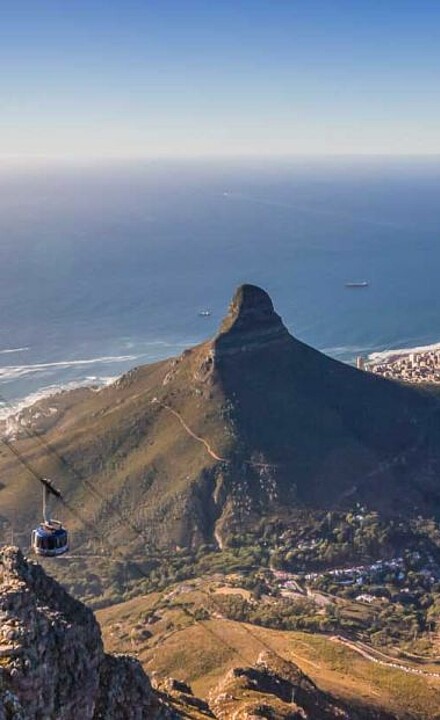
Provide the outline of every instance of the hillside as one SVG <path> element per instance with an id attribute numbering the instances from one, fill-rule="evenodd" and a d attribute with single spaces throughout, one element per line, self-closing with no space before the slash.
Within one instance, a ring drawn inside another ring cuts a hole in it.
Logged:
<path id="1" fill-rule="evenodd" d="M 254 528 L 262 518 L 283 518 L 297 509 L 327 510 L 351 507 L 357 501 L 388 515 L 435 514 L 440 507 L 440 414 L 436 399 L 418 390 L 387 381 L 330 359 L 291 336 L 274 310 L 269 296 L 262 289 L 246 284 L 236 291 L 227 315 L 214 339 L 183 352 L 180 357 L 132 370 L 113 385 L 98 391 L 87 389 L 57 395 L 24 412 L 16 421 L 13 446 L 40 472 L 54 479 L 72 509 L 57 512 L 73 531 L 74 546 L 119 545 L 121 555 L 158 547 L 197 546 L 203 543 L 223 544 L 231 534 Z M 40 487 L 6 446 L 0 453 L 0 496 L 2 539 L 13 536 L 25 547 L 29 530 L 40 518 Z"/>
<path id="2" fill-rule="evenodd" d="M 382 720 L 433 720 L 440 717 L 440 677 L 438 664 L 394 658 L 378 651 L 363 652 L 361 645 L 342 643 L 336 635 L 298 631 L 282 631 L 229 619 L 222 614 L 220 599 L 248 596 L 247 591 L 224 577 L 196 580 L 173 586 L 160 593 L 152 593 L 97 612 L 105 644 L 109 651 L 134 652 L 148 674 L 154 671 L 154 684 L 166 687 L 166 677 L 170 675 L 191 688 L 195 695 L 207 701 L 217 717 L 232 718 L 235 711 L 244 711 L 254 704 L 269 704 L 276 718 L 290 717 L 292 697 L 303 709 L 307 709 L 307 695 L 315 713 L 310 717 L 325 718 L 330 707 L 337 708 L 336 717 L 360 718 Z M 265 673 L 264 664 L 269 666 L 271 672 Z M 374 662 L 374 657 L 380 658 L 383 664 Z M 303 688 L 302 701 L 297 688 Z"/>

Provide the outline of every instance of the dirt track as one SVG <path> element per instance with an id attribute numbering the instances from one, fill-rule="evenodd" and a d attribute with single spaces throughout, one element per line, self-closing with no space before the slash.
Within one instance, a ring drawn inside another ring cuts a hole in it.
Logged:
<path id="1" fill-rule="evenodd" d="M 370 661 L 380 665 L 412 674 L 428 677 L 440 679 L 440 673 L 426 671 L 398 663 L 392 658 L 387 656 L 380 651 L 370 648 L 365 644 L 361 642 L 349 640 L 340 636 L 334 636 L 330 638 L 334 642 L 340 643 L 361 655 L 361 656 Z"/>

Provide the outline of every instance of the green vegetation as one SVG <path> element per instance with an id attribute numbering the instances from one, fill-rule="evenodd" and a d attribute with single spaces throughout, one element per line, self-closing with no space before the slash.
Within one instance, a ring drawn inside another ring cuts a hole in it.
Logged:
<path id="1" fill-rule="evenodd" d="M 221 551 L 210 545 L 202 545 L 193 550 L 182 549 L 148 558 L 136 554 L 129 562 L 115 561 L 105 555 L 76 558 L 67 556 L 61 563 L 45 562 L 46 568 L 53 573 L 75 594 L 97 609 L 145 594 L 170 588 L 179 583 L 202 577 L 228 578 L 227 585 L 248 591 L 248 596 L 232 595 L 212 596 L 207 606 L 209 612 L 217 612 L 230 619 L 270 628 L 316 632 L 340 633 L 365 640 L 376 646 L 398 646 L 405 651 L 428 655 L 437 654 L 437 634 L 440 629 L 439 532 L 436 522 L 418 519 L 406 524 L 402 519 L 386 520 L 377 513 L 356 506 L 348 513 L 310 513 L 304 523 L 300 514 L 292 519 L 290 527 L 278 521 L 261 525 L 257 532 L 231 536 L 228 546 Z M 348 558 L 345 552 L 347 534 L 352 538 L 352 553 Z M 289 590 L 289 577 L 295 578 L 299 592 Z M 276 570 L 289 573 L 286 580 L 277 579 Z M 328 563 L 328 548 L 332 549 L 332 564 Z"/>

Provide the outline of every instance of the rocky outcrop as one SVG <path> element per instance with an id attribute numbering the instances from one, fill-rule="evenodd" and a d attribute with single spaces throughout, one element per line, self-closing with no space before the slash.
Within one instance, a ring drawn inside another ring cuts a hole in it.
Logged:
<path id="1" fill-rule="evenodd" d="M 26 561 L 20 551 L 12 546 L 0 549 L 0 720 L 136 720 L 165 720 L 179 717 L 156 696 L 138 661 L 126 656 L 111 656 L 104 653 L 99 626 L 91 610 L 68 595 L 59 584 L 47 576 L 39 565 Z"/>
<path id="2" fill-rule="evenodd" d="M 227 355 L 251 351 L 259 348 L 268 346 L 272 347 L 277 344 L 288 341 L 290 336 L 279 315 L 275 312 L 271 298 L 263 289 L 246 283 L 237 289 L 230 304 L 228 312 L 220 327 L 219 331 L 213 342 L 216 358 Z"/>
<path id="3" fill-rule="evenodd" d="M 269 720 L 392 720 L 392 716 L 375 709 L 364 707 L 348 706 L 320 690 L 294 663 L 283 660 L 280 656 L 270 652 L 263 652 L 253 667 L 235 668 L 230 671 L 211 694 L 209 706 L 218 720 L 260 720 L 264 718 Z"/>
<path id="4" fill-rule="evenodd" d="M 189 720 L 203 720 L 215 717 L 206 701 L 193 695 L 192 689 L 188 684 L 173 678 L 164 678 L 156 677 L 153 673 L 152 682 L 153 686 L 160 696 L 166 698 L 166 701 L 176 712 Z"/>

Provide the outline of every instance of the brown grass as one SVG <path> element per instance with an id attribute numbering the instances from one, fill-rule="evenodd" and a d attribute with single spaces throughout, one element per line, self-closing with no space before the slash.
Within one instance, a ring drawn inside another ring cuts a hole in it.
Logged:
<path id="1" fill-rule="evenodd" d="M 106 646 L 109 650 L 134 651 L 148 673 L 155 671 L 164 676 L 172 676 L 189 683 L 197 695 L 205 697 L 231 667 L 253 665 L 262 651 L 270 649 L 286 659 L 294 662 L 323 690 L 342 700 L 360 702 L 393 712 L 402 718 L 416 718 L 430 720 L 440 715 L 440 681 L 406 674 L 401 671 L 377 665 L 367 660 L 348 648 L 333 642 L 328 636 L 294 632 L 283 632 L 218 618 L 196 623 L 185 611 L 184 603 L 191 603 L 191 613 L 197 604 L 198 592 L 178 595 L 179 604 L 159 609 L 160 621 L 149 627 L 153 635 L 149 640 L 133 646 L 127 630 L 124 641 L 111 634 L 115 624 L 120 622 L 119 636 L 135 622 L 158 601 L 158 596 L 138 599 L 98 612 Z"/>

